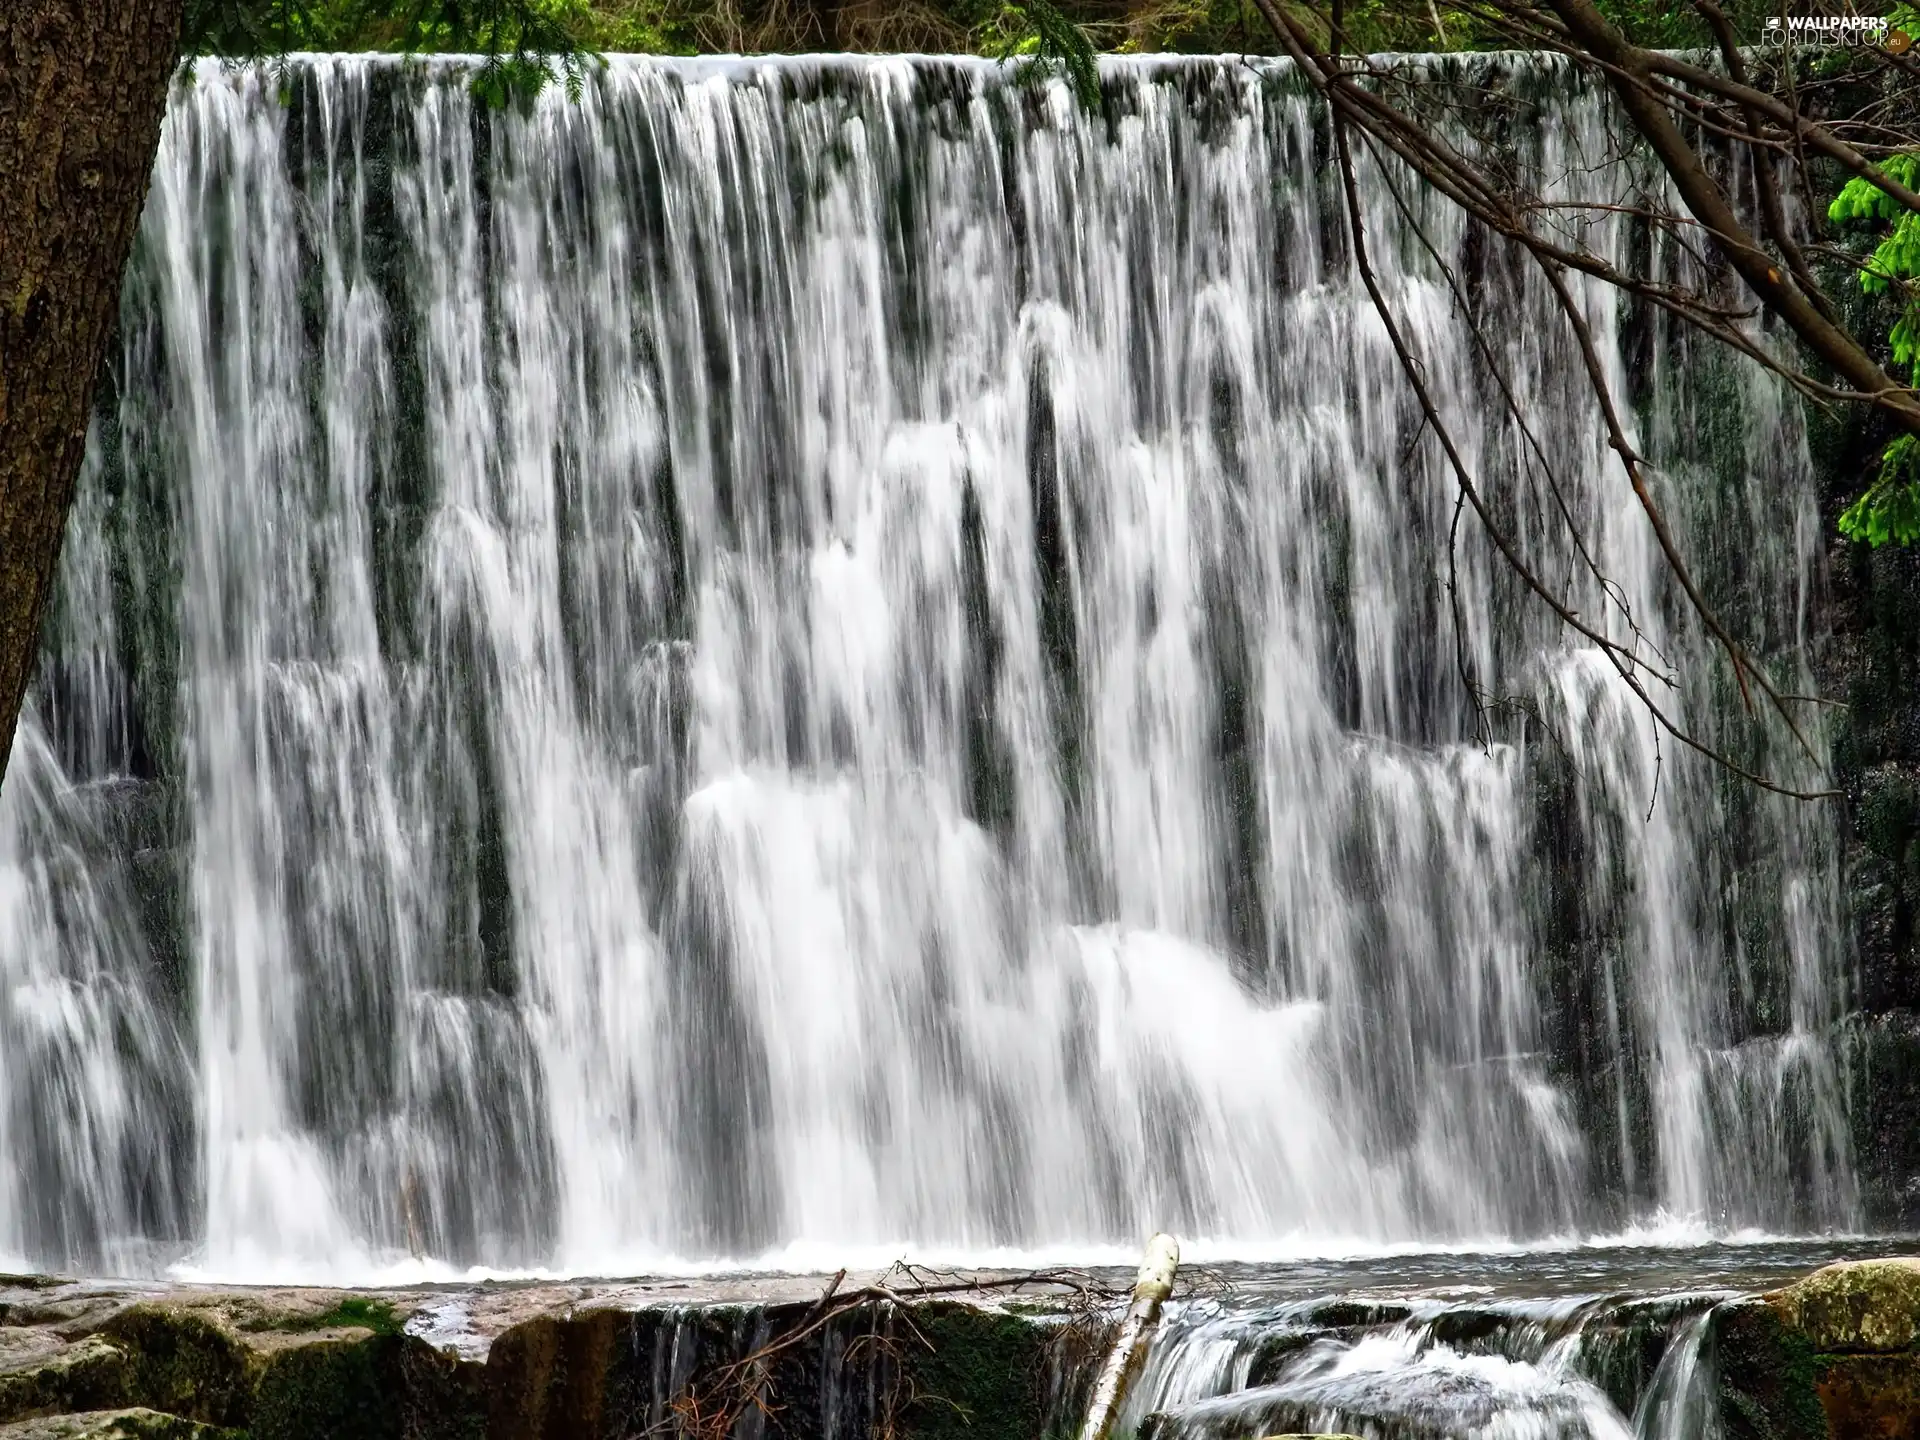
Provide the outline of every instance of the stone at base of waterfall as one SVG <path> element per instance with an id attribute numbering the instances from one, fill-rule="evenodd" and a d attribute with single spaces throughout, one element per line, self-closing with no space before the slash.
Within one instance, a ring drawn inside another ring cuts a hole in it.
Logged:
<path id="1" fill-rule="evenodd" d="M 144 1408 L 136 1408 L 42 1417 L 0 1426 L 0 1440 L 241 1440 L 245 1432 L 214 1426 Z"/>
<path id="2" fill-rule="evenodd" d="M 1779 1313 L 1813 1352 L 1813 1380 L 1832 1440 L 1909 1440 L 1920 1435 L 1920 1259 L 1904 1257 L 1832 1264 L 1769 1298 Z"/>
<path id="3" fill-rule="evenodd" d="M 1909 1440 L 1920 1435 L 1920 1258 L 1895 1258 L 1838 1263 L 1778 1291 L 1722 1305 L 1715 1313 L 1722 1421 L 1727 1440 Z"/>
<path id="4" fill-rule="evenodd" d="M 1911 1351 L 1920 1341 L 1920 1258 L 1902 1257 L 1832 1264 L 1769 1297 L 1783 1319 L 1807 1339 L 1817 1353 L 1888 1353 Z"/>

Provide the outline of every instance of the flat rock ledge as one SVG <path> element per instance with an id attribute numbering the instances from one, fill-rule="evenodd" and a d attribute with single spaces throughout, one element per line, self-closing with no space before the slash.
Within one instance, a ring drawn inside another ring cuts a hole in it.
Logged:
<path id="1" fill-rule="evenodd" d="M 761 1432 L 768 1440 L 889 1435 L 898 1440 L 1032 1440 L 1059 1429 L 1081 1400 L 1070 1378 L 1089 1368 L 1082 1351 L 1104 1339 L 1104 1324 L 1072 1324 L 1060 1298 L 912 1300 L 821 1312 L 823 1281 L 796 1278 L 619 1284 L 505 1284 L 358 1292 L 289 1288 L 190 1288 L 0 1276 L 0 1440 L 588 1440 L 677 1435 L 724 1440 L 751 1386 L 769 1399 Z"/>

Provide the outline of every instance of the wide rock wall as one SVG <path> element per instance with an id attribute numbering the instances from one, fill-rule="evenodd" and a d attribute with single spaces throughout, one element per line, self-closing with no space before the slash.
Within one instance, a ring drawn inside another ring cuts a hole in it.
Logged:
<path id="1" fill-rule="evenodd" d="M 8 1440 L 249 1437 L 253 1440 L 589 1440 L 659 1432 L 711 1438 L 751 1432 L 770 1439 L 883 1435 L 900 1440 L 1035 1440 L 1077 1409 L 1078 1347 L 1096 1335 L 1043 1305 L 1031 1313 L 979 1303 L 870 1304 L 828 1315 L 793 1282 L 759 1282 L 756 1302 L 705 1293 L 688 1301 L 672 1298 L 687 1285 L 510 1287 L 354 1295 L 314 1290 L 144 1290 L 0 1277 L 0 1436 Z"/>
<path id="2" fill-rule="evenodd" d="M 1833 521 L 1871 477 L 1884 436 L 1876 426 L 1847 423 L 1815 424 L 1810 438 L 1823 482 L 1825 519 L 1831 538 L 1826 559 L 1829 638 L 1819 667 L 1824 695 L 1845 704 L 1831 728 L 1833 781 L 1844 793 L 1841 824 L 1845 895 L 1855 951 L 1857 1011 L 1852 1017 L 1849 1105 L 1865 1220 L 1872 1228 L 1909 1229 L 1920 1223 L 1920 552 L 1898 545 L 1873 548 L 1840 537 Z M 1861 314 L 1860 327 L 1872 327 L 1873 317 Z"/>

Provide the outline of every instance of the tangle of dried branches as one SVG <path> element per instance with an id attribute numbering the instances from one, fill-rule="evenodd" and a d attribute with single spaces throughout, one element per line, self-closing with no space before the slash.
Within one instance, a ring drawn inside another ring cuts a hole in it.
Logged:
<path id="1" fill-rule="evenodd" d="M 893 1440 L 910 1406 L 942 1402 L 943 1397 L 921 1394 L 913 1383 L 911 1352 L 932 1346 L 914 1319 L 914 1306 L 931 1301 L 1001 1302 L 1022 1298 L 1042 1302 L 1060 1321 L 1058 1343 L 1068 1346 L 1108 1320 L 1127 1290 L 1077 1268 L 1049 1268 L 1004 1275 L 971 1274 L 900 1262 L 868 1283 L 845 1289 L 846 1269 L 830 1277 L 820 1296 L 801 1316 L 743 1356 L 701 1374 L 671 1401 L 661 1422 L 650 1432 L 695 1440 L 726 1440 L 752 1411 L 770 1417 L 781 1407 L 773 1377 L 778 1363 L 840 1321 L 865 1311 L 875 1323 L 848 1344 L 847 1358 L 869 1368 L 880 1380 L 873 1432 L 878 1440 Z"/>

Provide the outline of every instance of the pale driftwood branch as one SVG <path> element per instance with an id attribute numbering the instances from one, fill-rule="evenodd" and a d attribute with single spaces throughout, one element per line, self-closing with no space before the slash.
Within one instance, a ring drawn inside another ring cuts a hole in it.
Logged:
<path id="1" fill-rule="evenodd" d="M 1141 1366 L 1162 1306 L 1171 1291 L 1179 1258 L 1178 1243 L 1165 1233 L 1153 1236 L 1137 1276 L 1130 1307 L 1095 1384 L 1081 1440 L 1107 1440 L 1128 1388 Z"/>

